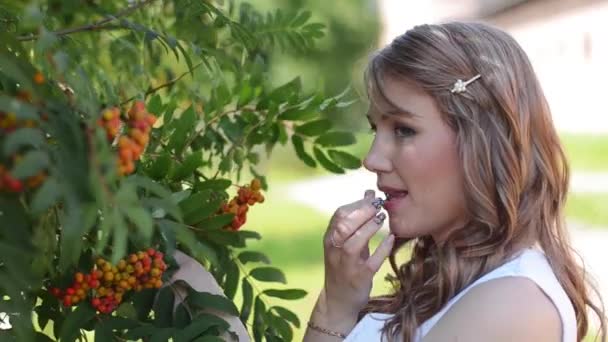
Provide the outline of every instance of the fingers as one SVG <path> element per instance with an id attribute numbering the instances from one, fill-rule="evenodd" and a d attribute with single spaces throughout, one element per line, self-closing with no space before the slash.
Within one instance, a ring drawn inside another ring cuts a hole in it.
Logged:
<path id="1" fill-rule="evenodd" d="M 393 234 L 388 234 L 385 238 L 375 251 L 369 258 L 366 263 L 367 267 L 373 274 L 377 273 L 384 261 L 389 256 L 394 244 L 395 238 Z"/>
<path id="2" fill-rule="evenodd" d="M 375 233 L 381 228 L 383 223 L 386 218 L 386 213 L 381 212 L 367 222 L 360 228 L 354 232 L 351 236 L 344 244 L 344 248 L 345 252 L 353 255 L 358 254 L 367 246 L 370 240 Z"/>
<path id="3" fill-rule="evenodd" d="M 335 244 L 341 245 L 362 225 L 376 215 L 382 206 L 382 200 L 379 198 L 374 198 L 374 191 L 367 191 L 363 199 L 339 208 L 334 215 L 332 219 L 332 223 L 329 228 L 329 240 L 335 242 Z"/>

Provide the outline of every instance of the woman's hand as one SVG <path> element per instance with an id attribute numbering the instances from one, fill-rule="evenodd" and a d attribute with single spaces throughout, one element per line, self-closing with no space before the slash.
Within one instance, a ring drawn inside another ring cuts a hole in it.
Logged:
<path id="1" fill-rule="evenodd" d="M 343 317 L 355 317 L 368 301 L 371 291 L 373 278 L 380 268 L 384 261 L 390 254 L 394 241 L 394 237 L 391 233 L 383 240 L 374 253 L 370 255 L 369 242 L 372 236 L 380 229 L 385 218 L 385 214 L 380 212 L 382 199 L 376 198 L 373 190 L 367 190 L 363 199 L 339 208 L 334 214 L 324 237 L 325 263 L 325 286 L 323 292 L 327 320 L 339 319 Z"/>

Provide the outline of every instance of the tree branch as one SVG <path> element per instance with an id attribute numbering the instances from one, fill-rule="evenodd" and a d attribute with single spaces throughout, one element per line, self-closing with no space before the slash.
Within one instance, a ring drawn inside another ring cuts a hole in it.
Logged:
<path id="1" fill-rule="evenodd" d="M 60 30 L 53 32 L 55 35 L 60 36 L 68 35 L 74 33 L 86 31 L 93 31 L 105 29 L 107 24 L 119 18 L 130 15 L 133 12 L 157 0 L 143 0 L 119 12 L 114 15 L 110 15 L 105 18 L 94 23 L 78 27 Z M 27 41 L 39 39 L 40 35 L 25 35 L 17 38 L 17 40 L 22 41 Z"/>
<path id="2" fill-rule="evenodd" d="M 164 88 L 171 86 L 190 73 L 190 70 L 189 70 L 169 81 L 156 87 L 148 89 L 143 96 L 147 96 L 156 92 Z M 120 104 L 121 106 L 137 98 L 137 96 L 132 96 L 132 97 L 128 99 L 121 102 Z M 192 67 L 192 71 L 199 67 L 204 62 L 200 62 L 198 63 Z"/>

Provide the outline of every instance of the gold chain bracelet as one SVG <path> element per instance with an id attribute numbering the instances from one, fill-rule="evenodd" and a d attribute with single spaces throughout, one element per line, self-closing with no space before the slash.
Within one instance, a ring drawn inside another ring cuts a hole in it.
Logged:
<path id="1" fill-rule="evenodd" d="M 318 326 L 311 321 L 308 322 L 308 327 L 319 332 L 329 335 L 345 339 L 347 335 L 342 333 L 329 330 L 322 327 Z"/>

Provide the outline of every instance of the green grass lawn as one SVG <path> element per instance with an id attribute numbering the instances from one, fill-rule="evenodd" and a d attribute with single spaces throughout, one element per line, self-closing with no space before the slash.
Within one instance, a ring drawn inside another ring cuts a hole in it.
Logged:
<path id="1" fill-rule="evenodd" d="M 594 227 L 608 227 L 608 193 L 584 194 L 570 193 L 566 207 L 566 214 L 567 218 L 581 223 L 587 226 Z"/>

